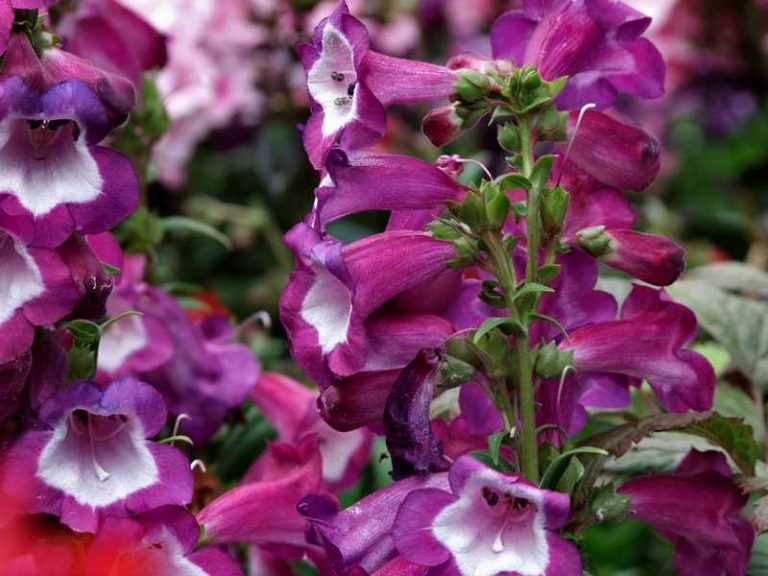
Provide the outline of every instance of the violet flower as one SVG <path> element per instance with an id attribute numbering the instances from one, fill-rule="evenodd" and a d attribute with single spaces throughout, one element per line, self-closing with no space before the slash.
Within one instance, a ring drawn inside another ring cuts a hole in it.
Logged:
<path id="1" fill-rule="evenodd" d="M 582 572 L 579 555 L 574 544 L 562 538 L 556 531 L 564 526 L 569 516 L 569 497 L 565 494 L 540 489 L 520 476 L 500 473 L 465 455 L 454 462 L 449 473 L 450 489 L 428 488 L 411 491 L 400 506 L 391 532 L 396 548 L 403 558 L 415 564 L 430 567 L 427 576 L 492 576 L 512 574 L 531 576 L 580 576 Z"/>
<path id="2" fill-rule="evenodd" d="M 56 83 L 48 84 L 31 73 L 19 77 L 13 69 L 17 63 L 7 54 L 0 86 L 0 209 L 0 227 L 16 236 L 29 245 L 58 246 L 74 232 L 82 234 L 97 234 L 107 231 L 126 217 L 135 209 L 138 199 L 138 181 L 130 161 L 118 152 L 97 145 L 114 125 L 104 101 L 89 85 L 74 74 L 61 78 Z M 42 67 L 32 52 L 35 61 L 32 69 Z M 25 37 L 17 42 L 29 44 Z M 95 87 L 101 86 L 97 77 Z M 130 108 L 126 107 L 122 119 Z"/>
<path id="3" fill-rule="evenodd" d="M 73 279 L 70 268 L 57 252 L 49 249 L 26 247 L 18 240 L 7 234 L 0 232 L 0 335 L 0 364 L 5 364 L 24 354 L 34 342 L 35 327 L 50 325 L 70 313 L 82 295 Z"/>
<path id="4" fill-rule="evenodd" d="M 386 126 L 385 105 L 442 99 L 451 95 L 458 77 L 455 72 L 446 68 L 420 62 L 394 58 L 369 50 L 368 32 L 363 24 L 349 13 L 346 3 L 341 0 L 332 14 L 317 26 L 312 44 L 303 44 L 298 49 L 307 74 L 307 83 L 312 102 L 312 114 L 304 133 L 305 148 L 314 166 L 320 168 L 330 147 L 340 138 L 344 148 L 352 150 L 367 147 L 381 138 Z"/>
<path id="5" fill-rule="evenodd" d="M 619 488 L 618 493 L 630 497 L 630 511 L 634 517 L 651 525 L 674 544 L 677 571 L 683 576 L 742 576 L 746 573 L 755 536 L 754 528 L 741 514 L 749 497 L 742 492 L 734 481 L 726 457 L 720 452 L 691 450 L 673 473 L 629 479 Z"/>
<path id="6" fill-rule="evenodd" d="M 92 532 L 97 530 L 102 519 L 107 516 L 124 516 L 168 504 L 186 505 L 191 500 L 193 480 L 186 457 L 175 448 L 147 440 L 159 432 L 166 422 L 166 413 L 161 395 L 150 386 L 130 377 L 112 383 L 102 390 L 92 383 L 81 381 L 60 390 L 42 406 L 39 416 L 45 428 L 27 431 L 11 449 L 7 456 L 3 489 L 9 494 L 28 499 L 24 501 L 29 512 L 54 514 L 74 530 Z"/>
<path id="7" fill-rule="evenodd" d="M 345 246 L 337 241 L 323 241 L 301 224 L 289 233 L 289 240 L 300 259 L 300 268 L 292 273 L 280 301 L 281 319 L 287 330 L 292 354 L 299 365 L 324 388 L 332 382 L 333 375 L 346 376 L 362 370 L 366 364 L 366 337 L 365 320 L 395 296 L 447 269 L 449 262 L 457 256 L 453 243 L 441 241 L 424 232 L 396 231 L 373 235 Z"/>
<path id="8" fill-rule="evenodd" d="M 612 105 L 620 92 L 646 98 L 657 98 L 663 94 L 665 68 L 662 56 L 652 43 L 641 37 L 652 20 L 623 3 L 615 0 L 525 0 L 524 9 L 507 12 L 497 19 L 491 30 L 491 41 L 494 58 L 511 60 L 518 68 L 527 65 L 537 68 L 545 80 L 554 80 L 563 76 L 570 76 L 567 85 L 556 101 L 561 109 L 575 110 L 588 103 L 595 103 L 601 108 Z"/>
<path id="9" fill-rule="evenodd" d="M 200 528 L 191 513 L 181 507 L 163 506 L 130 519 L 124 518 L 109 518 L 88 547 L 84 560 L 84 576 L 102 576 L 106 574 L 125 576 L 242 576 L 242 572 L 237 562 L 221 550 L 210 547 L 197 548 L 200 532 Z"/>
<path id="10" fill-rule="evenodd" d="M 398 508 L 411 492 L 418 489 L 448 489 L 447 473 L 439 473 L 425 476 L 413 476 L 371 493 L 345 510 L 339 511 L 337 501 L 321 495 L 309 495 L 298 504 L 298 511 L 309 520 L 307 539 L 312 544 L 323 545 L 328 558 L 337 574 L 371 574 L 397 556 L 392 531 Z"/>

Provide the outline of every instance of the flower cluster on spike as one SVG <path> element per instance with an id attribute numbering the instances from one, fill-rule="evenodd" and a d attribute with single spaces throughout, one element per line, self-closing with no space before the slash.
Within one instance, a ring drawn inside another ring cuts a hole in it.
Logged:
<path id="1" fill-rule="evenodd" d="M 79 20 L 53 0 L 1 0 L 0 9 L 0 363 L 0 574 L 11 576 L 60 574 L 64 576 L 234 576 L 242 573 L 236 561 L 220 549 L 200 542 L 201 526 L 188 507 L 193 498 L 193 473 L 189 458 L 174 442 L 203 442 L 219 428 L 229 409 L 242 403 L 258 379 L 259 366 L 250 348 L 236 342 L 228 316 L 213 314 L 193 320 L 167 291 L 144 282 L 144 256 L 124 253 L 109 231 L 137 211 L 140 183 L 130 159 L 104 143 L 109 137 L 117 139 L 137 101 L 135 89 L 143 72 L 164 64 L 166 38 L 117 0 L 82 1 Z M 333 470 L 334 479 L 342 483 L 345 471 Z M 65 26 L 66 15 L 78 20 Z"/>
<path id="2" fill-rule="evenodd" d="M 386 436 L 395 482 L 343 510 L 328 494 L 308 494 L 297 507 L 308 522 L 310 550 L 323 551 L 330 575 L 581 576 L 583 568 L 577 545 L 584 528 L 605 516 L 591 509 L 596 478 L 609 453 L 606 437 L 574 441 L 592 411 L 626 408 L 639 393 L 659 411 L 701 419 L 712 406 L 716 375 L 706 358 L 688 348 L 698 329 L 695 315 L 664 292 L 685 268 L 683 248 L 667 238 L 635 231 L 635 214 L 624 193 L 642 193 L 658 176 L 660 145 L 654 137 L 609 110 L 621 94 L 653 99 L 663 94 L 665 67 L 659 52 L 643 35 L 651 20 L 618 0 L 535 0 L 498 18 L 491 30 L 492 58 L 463 54 L 442 66 L 387 57 L 370 49 L 366 27 L 342 3 L 317 27 L 313 43 L 300 46 L 313 112 L 304 129 L 304 146 L 320 180 L 312 212 L 285 237 L 297 261 L 281 299 L 281 316 L 295 361 L 319 385 L 318 409 L 323 419 L 339 432 L 367 428 Z M 754 534 L 740 513 L 744 505 L 725 459 L 694 452 L 673 474 L 631 480 L 612 495 L 621 516 L 631 515 L 654 526 L 675 545 L 680 574 L 743 574 Z M 367 150 L 385 134 L 387 105 L 448 100 L 425 115 L 423 131 L 436 147 L 450 143 L 484 119 L 497 130 L 503 168 L 472 183 L 460 176 L 470 159 L 444 155 L 435 163 Z M 332 236 L 333 221 L 371 209 L 390 213 L 385 231 L 346 243 Z M 626 277 L 628 289 L 621 298 L 596 287 L 603 265 Z"/>

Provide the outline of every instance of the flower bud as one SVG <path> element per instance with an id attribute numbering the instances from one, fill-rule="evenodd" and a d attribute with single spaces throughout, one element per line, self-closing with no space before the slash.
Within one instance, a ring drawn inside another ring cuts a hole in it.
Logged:
<path id="1" fill-rule="evenodd" d="M 580 126 L 576 127 L 577 112 L 571 112 L 568 130 L 572 143 L 569 159 L 598 180 L 606 184 L 633 191 L 641 191 L 648 187 L 658 174 L 660 163 L 660 144 L 654 137 L 639 128 L 625 124 L 605 114 L 594 111 L 589 111 L 584 114 Z"/>
<path id="2" fill-rule="evenodd" d="M 541 202 L 541 217 L 543 226 L 546 233 L 551 237 L 557 236 L 562 230 L 569 203 L 569 193 L 561 187 L 558 186 L 552 189 L 547 188 L 542 191 Z"/>
<path id="3" fill-rule="evenodd" d="M 629 274 L 636 278 L 657 286 L 666 286 L 672 284 L 680 275 L 685 267 L 685 252 L 681 246 L 665 237 L 628 230 L 608 230 L 604 235 L 608 237 L 610 242 L 610 250 L 603 255 L 601 259 L 605 264 Z"/>
<path id="4" fill-rule="evenodd" d="M 455 86 L 456 95 L 458 96 L 459 101 L 466 103 L 473 103 L 487 95 L 491 86 L 491 81 L 486 75 L 474 70 L 468 69 L 463 69 L 458 72 L 459 80 Z"/>
<path id="5" fill-rule="evenodd" d="M 441 147 L 449 143 L 458 138 L 461 132 L 463 124 L 463 120 L 457 113 L 457 107 L 454 103 L 431 110 L 424 119 L 422 125 L 422 130 L 434 146 Z"/>
<path id="6" fill-rule="evenodd" d="M 558 378 L 568 366 L 573 366 L 573 352 L 568 350 L 564 351 L 558 349 L 554 342 L 540 348 L 537 355 L 535 367 L 536 373 L 545 378 Z"/>

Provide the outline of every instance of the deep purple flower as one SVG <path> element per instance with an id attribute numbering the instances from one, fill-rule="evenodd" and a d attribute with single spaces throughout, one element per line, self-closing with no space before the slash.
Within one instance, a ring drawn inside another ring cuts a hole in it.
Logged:
<path id="1" fill-rule="evenodd" d="M 236 561 L 220 550 L 210 547 L 197 548 L 201 529 L 190 512 L 178 506 L 164 506 L 130 519 L 124 518 L 109 518 L 88 548 L 84 561 L 84 576 L 102 576 L 106 574 L 125 576 L 232 576 L 241 576 L 242 572 Z"/>
<path id="2" fill-rule="evenodd" d="M 21 405 L 27 377 L 32 366 L 32 355 L 29 350 L 11 361 L 0 365 L 0 423 L 12 416 Z"/>
<path id="3" fill-rule="evenodd" d="M 704 411 L 711 409 L 716 378 L 710 363 L 699 353 L 682 348 L 694 339 L 697 325 L 695 315 L 689 309 L 673 301 L 661 290 L 635 285 L 622 306 L 621 319 L 594 323 L 575 330 L 559 346 L 559 350 L 573 353 L 572 364 L 577 372 L 596 372 L 625 375 L 633 378 L 646 379 L 663 405 L 671 412 L 684 412 L 689 410 Z"/>
<path id="4" fill-rule="evenodd" d="M 423 475 L 427 473 L 445 471 L 448 467 L 447 462 L 444 458 L 441 442 L 432 432 L 430 424 L 430 404 L 434 395 L 441 364 L 433 349 L 424 349 L 402 371 L 393 385 L 386 403 L 384 418 L 387 445 L 392 461 L 392 478 L 398 480 L 414 474 Z"/>
<path id="5" fill-rule="evenodd" d="M 537 68 L 545 80 L 554 80 L 563 76 L 569 76 L 568 84 L 556 102 L 561 109 L 577 109 L 588 103 L 595 103 L 601 108 L 613 105 L 620 91 L 644 98 L 656 98 L 663 94 L 665 67 L 661 55 L 654 45 L 641 36 L 652 20 L 617 0 L 525 0 L 524 9 L 507 12 L 497 19 L 490 33 L 494 58 L 510 60 L 519 67 L 527 65 Z"/>
<path id="6" fill-rule="evenodd" d="M 424 101 L 445 98 L 452 94 L 457 77 L 455 72 L 446 68 L 420 62 L 394 58 L 369 50 L 368 32 L 362 22 L 350 15 L 345 2 L 341 1 L 331 15 L 320 23 L 316 29 L 313 43 L 300 45 L 299 50 L 306 72 L 313 113 L 304 132 L 305 147 L 314 167 L 321 168 L 328 149 L 340 139 L 345 149 L 360 149 L 375 143 L 383 135 L 386 125 L 385 105 Z"/>
<path id="7" fill-rule="evenodd" d="M 620 487 L 619 493 L 630 497 L 630 511 L 634 517 L 651 525 L 675 545 L 676 568 L 682 576 L 742 576 L 746 573 L 755 536 L 754 528 L 741 514 L 748 500 L 734 481 L 726 458 L 721 452 L 692 450 L 673 473 L 630 479 Z"/>
<path id="8" fill-rule="evenodd" d="M 307 539 L 310 543 L 324 546 L 328 558 L 337 574 L 371 574 L 397 556 L 392 535 L 392 529 L 398 509 L 405 498 L 414 490 L 430 488 L 448 489 L 447 473 L 439 473 L 425 476 L 409 477 L 368 495 L 345 510 L 339 511 L 337 503 L 332 499 L 318 495 L 307 496 L 298 505 L 299 512 L 309 520 Z"/>
<path id="9" fill-rule="evenodd" d="M 39 417 L 45 428 L 29 431 L 12 447 L 7 456 L 3 490 L 24 500 L 29 512 L 54 514 L 74 530 L 94 532 L 105 516 L 121 516 L 144 511 L 167 504 L 188 504 L 192 496 L 192 477 L 186 457 L 175 448 L 147 440 L 159 432 L 166 422 L 166 411 L 160 394 L 150 386 L 134 379 L 126 378 L 112 383 L 102 390 L 92 383 L 81 381 L 60 390 L 42 406 Z"/>
<path id="10" fill-rule="evenodd" d="M 57 248 L 57 252 L 66 263 L 70 270 L 72 278 L 81 296 L 72 313 L 73 317 L 83 319 L 101 319 L 106 313 L 107 300 L 112 291 L 114 284 L 114 278 L 111 273 L 107 271 L 99 256 L 92 247 L 91 243 L 100 244 L 116 242 L 108 233 L 94 237 L 73 236 Z"/>
<path id="11" fill-rule="evenodd" d="M 95 145 L 108 133 L 108 122 L 105 110 L 95 93 L 79 80 L 63 81 L 41 92 L 36 91 L 21 77 L 13 76 L 0 81 L 0 227 L 18 237 L 28 245 L 53 246 L 61 244 L 74 232 L 82 234 L 97 234 L 109 230 L 134 210 L 138 199 L 138 182 L 130 160 L 111 149 Z"/>
<path id="12" fill-rule="evenodd" d="M 67 264 L 56 251 L 43 248 L 29 248 L 7 234 L 0 232 L 0 365 L 9 362 L 25 353 L 33 343 L 35 327 L 50 325 L 70 313 L 82 295 L 73 280 L 72 274 Z"/>
<path id="13" fill-rule="evenodd" d="M 519 476 L 500 473 L 466 455 L 454 462 L 449 474 L 450 489 L 430 488 L 413 490 L 399 507 L 392 531 L 393 539 L 398 552 L 408 561 L 432 568 L 426 573 L 430 576 L 493 576 L 511 574 L 523 574 L 531 576 L 581 576 L 581 562 L 575 545 L 559 536 L 556 531 L 564 526 L 569 516 L 569 497 L 565 494 L 540 489 Z"/>
<path id="14" fill-rule="evenodd" d="M 324 388 L 332 383 L 334 375 L 341 377 L 351 375 L 363 369 L 382 369 L 380 365 L 373 368 L 367 361 L 368 354 L 366 320 L 392 298 L 447 269 L 449 262 L 457 256 L 452 243 L 435 239 L 429 233 L 405 231 L 387 232 L 370 236 L 347 245 L 331 240 L 323 241 L 300 224 L 288 236 L 299 258 L 300 268 L 293 272 L 281 298 L 281 319 L 287 330 L 292 354 L 299 365 Z M 298 245 L 292 238 L 299 238 Z"/>
<path id="15" fill-rule="evenodd" d="M 275 428 L 278 434 L 278 441 L 294 443 L 311 434 L 317 434 L 320 439 L 319 447 L 322 458 L 323 480 L 331 492 L 347 488 L 357 482 L 360 473 L 368 461 L 371 451 L 373 437 L 369 431 L 362 429 L 345 432 L 340 432 L 332 428 L 322 420 L 317 409 L 317 392 L 294 380 L 281 374 L 267 372 L 262 374 L 250 394 L 250 398 Z M 247 481 L 250 477 L 250 472 L 244 477 Z"/>

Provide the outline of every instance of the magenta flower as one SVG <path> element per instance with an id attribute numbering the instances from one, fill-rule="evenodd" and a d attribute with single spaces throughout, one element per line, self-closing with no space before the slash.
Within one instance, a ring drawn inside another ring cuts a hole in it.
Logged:
<path id="1" fill-rule="evenodd" d="M 375 210 L 393 211 L 424 210 L 444 206 L 450 200 L 462 200 L 466 194 L 466 188 L 432 164 L 406 156 L 364 153 L 349 155 L 339 148 L 334 148 L 328 154 L 326 166 L 332 185 L 317 188 L 317 208 L 315 212 L 320 225 L 323 229 L 328 223 L 354 213 Z"/>
<path id="2" fill-rule="evenodd" d="M 652 20 L 617 0 L 525 0 L 523 9 L 508 12 L 497 19 L 491 31 L 491 41 L 494 58 L 511 60 L 518 67 L 528 65 L 538 69 L 545 81 L 569 75 L 569 81 L 556 102 L 561 109 L 577 109 L 588 103 L 595 103 L 601 108 L 612 105 L 621 92 L 645 98 L 657 98 L 663 94 L 665 67 L 660 53 L 651 42 L 641 36 Z"/>
<path id="3" fill-rule="evenodd" d="M 391 299 L 447 269 L 448 263 L 456 257 L 456 251 L 452 243 L 441 241 L 424 232 L 396 231 L 373 235 L 345 246 L 334 240 L 323 241 L 302 223 L 289 233 L 289 239 L 302 264 L 292 274 L 280 300 L 281 318 L 287 330 L 292 353 L 298 364 L 324 388 L 333 382 L 333 376 L 350 376 L 367 366 L 367 349 L 366 320 Z"/>
<path id="4" fill-rule="evenodd" d="M 430 567 L 427 576 L 492 576 L 514 574 L 533 576 L 581 576 L 581 562 L 575 545 L 559 536 L 555 531 L 564 526 L 569 516 L 569 497 L 565 494 L 540 489 L 519 476 L 500 473 L 483 465 L 469 456 L 464 456 L 455 461 L 449 473 L 450 489 L 426 488 L 412 491 L 401 504 L 394 522 L 392 533 L 395 546 L 403 558 L 415 564 Z"/>
<path id="5" fill-rule="evenodd" d="M 579 112 L 571 112 L 568 128 L 571 141 L 569 160 L 604 184 L 633 191 L 641 191 L 647 188 L 655 179 L 659 172 L 661 147 L 657 139 L 638 127 L 626 124 L 604 113 L 590 110 L 584 113 L 580 124 L 575 128 Z"/>
<path id="6" fill-rule="evenodd" d="M 220 550 L 210 547 L 197 548 L 201 530 L 191 513 L 180 507 L 164 506 L 131 518 L 109 518 L 87 549 L 84 560 L 84 576 L 102 576 L 106 574 L 118 574 L 122 576 L 171 576 L 242 576 L 242 572 L 236 561 Z"/>
<path id="7" fill-rule="evenodd" d="M 73 233 L 98 234 L 108 230 L 134 211 L 138 198 L 138 181 L 129 160 L 113 150 L 96 145 L 109 132 L 109 121 L 104 107 L 96 94 L 79 80 L 64 80 L 42 91 L 35 90 L 24 78 L 12 76 L 0 81 L 0 227 L 18 237 L 26 244 L 52 247 L 61 244 Z"/>
<path id="8" fill-rule="evenodd" d="M 368 461 L 371 452 L 373 437 L 369 431 L 362 429 L 345 432 L 340 432 L 332 428 L 321 419 L 317 407 L 318 392 L 282 374 L 266 372 L 262 374 L 250 394 L 250 398 L 275 428 L 280 442 L 297 443 L 307 435 L 316 434 L 320 440 L 319 448 L 322 458 L 323 479 L 329 490 L 335 491 L 347 488 L 357 482 L 360 473 Z M 245 475 L 245 480 L 250 480 L 250 472 Z"/>
<path id="9" fill-rule="evenodd" d="M 247 541 L 252 544 L 274 544 L 285 546 L 305 547 L 305 521 L 296 509 L 297 503 L 308 494 L 315 494 L 320 491 L 322 480 L 322 463 L 316 435 L 308 435 L 296 444 L 272 444 L 267 451 L 259 460 L 246 481 L 218 497 L 205 507 L 198 515 L 198 521 L 205 526 L 205 533 L 214 543 L 221 544 Z"/>
<path id="10" fill-rule="evenodd" d="M 192 496 L 192 477 L 186 457 L 175 448 L 148 440 L 159 432 L 166 422 L 166 413 L 161 395 L 150 386 L 134 379 L 126 378 L 112 383 L 102 390 L 92 383 L 81 381 L 60 390 L 42 405 L 39 417 L 44 426 L 40 429 L 29 430 L 12 447 L 7 455 L 3 488 L 9 494 L 21 499 L 29 512 L 54 514 L 74 530 L 92 532 L 97 530 L 102 519 L 108 516 L 124 516 L 168 504 L 188 504 Z"/>
<path id="11" fill-rule="evenodd" d="M 81 298 L 81 293 L 66 262 L 57 251 L 41 248 L 26 247 L 11 236 L 0 232 L 0 364 L 5 364 L 24 354 L 32 346 L 36 327 L 50 325 L 70 313 Z"/>
<path id="12" fill-rule="evenodd" d="M 701 354 L 682 348 L 696 336 L 696 317 L 689 309 L 670 300 L 665 292 L 636 284 L 622 306 L 621 319 L 587 325 L 570 333 L 570 337 L 559 344 L 559 350 L 573 354 L 572 363 L 577 372 L 592 372 L 616 374 L 647 380 L 662 404 L 672 412 L 705 411 L 711 408 L 716 378 L 712 367 Z"/>
<path id="13" fill-rule="evenodd" d="M 139 89 L 141 83 L 141 76 L 144 71 L 163 67 L 167 60 L 166 37 L 155 29 L 138 13 L 124 6 L 117 0 L 89 0 L 80 4 L 75 12 L 68 13 L 57 28 L 64 38 L 67 51 L 86 59 L 100 68 L 127 78 Z"/>
<path id="14" fill-rule="evenodd" d="M 381 138 L 386 126 L 385 105 L 433 100 L 449 97 L 458 78 L 455 72 L 443 67 L 385 56 L 369 49 L 368 32 L 362 22 L 350 15 L 345 2 L 341 1 L 332 14 L 317 26 L 313 43 L 300 45 L 299 50 L 307 75 L 308 88 L 312 101 L 312 114 L 304 133 L 305 148 L 314 166 L 320 168 L 329 149 L 340 139 L 345 149 L 358 149 L 369 146 Z"/>
<path id="15" fill-rule="evenodd" d="M 651 525 L 675 545 L 676 568 L 682 576 L 742 576 L 746 573 L 755 536 L 754 528 L 741 514 L 748 500 L 734 481 L 726 457 L 717 451 L 701 452 L 692 450 L 673 473 L 630 479 L 620 487 L 619 493 L 631 497 L 630 509 L 633 516 Z"/>
<path id="16" fill-rule="evenodd" d="M 316 495 L 307 496 L 298 505 L 299 512 L 309 520 L 307 539 L 310 543 L 320 545 L 325 548 L 328 559 L 338 574 L 371 574 L 397 556 L 392 531 L 398 508 L 410 493 L 418 489 L 448 489 L 447 473 L 439 473 L 425 476 L 409 477 L 368 495 L 345 510 L 339 511 L 336 501 L 327 497 Z"/>

